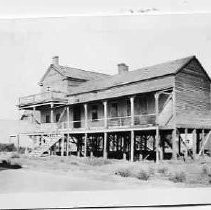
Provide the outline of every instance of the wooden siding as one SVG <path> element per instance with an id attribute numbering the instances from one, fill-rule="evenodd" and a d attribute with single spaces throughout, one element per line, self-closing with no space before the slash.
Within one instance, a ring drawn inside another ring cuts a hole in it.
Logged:
<path id="1" fill-rule="evenodd" d="M 175 80 L 176 114 L 176 124 L 189 124 L 200 125 L 204 124 L 206 125 L 211 124 L 210 105 L 210 83 L 209 79 L 204 71 L 197 61 L 198 60 L 193 60 L 177 74 Z"/>
<path id="2" fill-rule="evenodd" d="M 56 91 L 67 92 L 67 87 L 68 85 L 67 80 L 64 80 L 64 76 L 63 76 L 55 70 L 53 69 L 52 68 L 46 76 L 43 82 L 41 83 L 43 84 L 41 88 L 41 91 L 44 92 L 48 90 L 48 88 L 49 86 L 51 91 Z"/>
<path id="3" fill-rule="evenodd" d="M 115 98 L 124 96 L 142 93 L 152 92 L 153 91 L 165 89 L 173 87 L 174 80 L 174 76 L 172 75 L 168 75 L 170 76 L 160 77 L 155 79 L 137 82 L 138 83 L 131 83 L 131 84 L 114 87 L 104 90 L 99 91 L 95 91 L 86 93 L 78 94 L 74 96 L 70 96 L 69 99 L 69 103 L 71 104 L 82 103 L 91 101 L 107 99 L 111 98 Z"/>

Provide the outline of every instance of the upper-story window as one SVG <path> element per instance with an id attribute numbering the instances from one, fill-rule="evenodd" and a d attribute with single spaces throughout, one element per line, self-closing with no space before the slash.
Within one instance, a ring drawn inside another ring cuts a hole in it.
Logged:
<path id="1" fill-rule="evenodd" d="M 116 103 L 112 103 L 111 106 L 111 117 L 118 117 L 118 104 Z"/>
<path id="2" fill-rule="evenodd" d="M 131 114 L 131 106 L 129 98 L 126 102 L 127 104 L 126 103 L 127 109 L 127 116 L 130 116 Z"/>
<path id="3" fill-rule="evenodd" d="M 98 106 L 97 105 L 93 105 L 92 108 L 92 121 L 98 120 Z"/>
<path id="4" fill-rule="evenodd" d="M 60 118 L 60 113 L 56 114 L 56 122 L 58 122 Z"/>
<path id="5" fill-rule="evenodd" d="M 46 115 L 46 123 L 50 123 L 50 115 Z"/>

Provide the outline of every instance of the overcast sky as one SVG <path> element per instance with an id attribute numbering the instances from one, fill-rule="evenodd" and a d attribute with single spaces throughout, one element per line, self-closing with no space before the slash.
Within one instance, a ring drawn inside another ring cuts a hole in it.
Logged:
<path id="1" fill-rule="evenodd" d="M 60 58 L 60 63 L 64 65 L 111 74 L 117 73 L 117 64 L 121 62 L 125 62 L 131 70 L 158 63 L 191 55 L 196 55 L 211 76 L 211 14 L 190 14 L 188 15 L 161 15 L 119 16 L 76 17 L 56 18 L 24 19 L 18 19 L 14 20 L 10 19 L 0 20 L 0 60 L 1 64 L 0 91 L 1 100 L 0 111 L 0 119 L 16 119 L 19 114 L 15 106 L 18 102 L 18 97 L 40 92 L 38 82 L 50 64 L 52 56 L 58 55 Z"/>

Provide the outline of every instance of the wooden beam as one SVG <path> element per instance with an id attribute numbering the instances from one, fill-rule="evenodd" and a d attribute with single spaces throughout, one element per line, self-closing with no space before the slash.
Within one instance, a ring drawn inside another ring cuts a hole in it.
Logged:
<path id="1" fill-rule="evenodd" d="M 202 154 L 202 152 L 204 149 L 210 137 L 211 133 L 211 132 L 210 130 L 206 137 L 201 148 L 199 152 L 198 157 Z"/>
<path id="2" fill-rule="evenodd" d="M 65 106 L 61 114 L 60 115 L 58 122 L 59 124 L 62 119 L 62 117 L 63 117 L 66 110 L 66 108 Z"/>
<path id="3" fill-rule="evenodd" d="M 132 163 L 134 160 L 134 139 L 135 135 L 134 134 L 134 130 L 132 130 L 131 133 L 131 159 L 130 159 Z"/>
<path id="4" fill-rule="evenodd" d="M 192 149 L 193 159 L 197 158 L 196 157 L 196 129 L 194 129 L 192 133 Z"/>

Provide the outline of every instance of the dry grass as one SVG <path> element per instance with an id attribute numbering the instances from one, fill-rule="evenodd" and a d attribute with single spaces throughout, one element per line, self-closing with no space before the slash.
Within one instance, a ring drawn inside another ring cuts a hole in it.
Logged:
<path id="1" fill-rule="evenodd" d="M 87 158 L 71 156 L 72 157 L 62 157 L 56 156 L 37 158 L 30 158 L 23 155 L 12 154 L 9 159 L 11 164 L 15 163 L 30 168 L 43 171 L 51 171 L 55 174 L 55 171 L 66 173 L 71 173 L 80 172 L 86 176 L 91 173 L 95 174 L 97 178 L 99 174 L 104 174 L 108 179 L 112 176 L 117 177 L 123 177 L 123 179 L 131 178 L 138 181 L 138 180 L 150 182 L 152 180 L 167 180 L 165 181 L 177 184 L 182 183 L 187 186 L 209 186 L 211 183 L 211 158 L 195 161 L 189 161 L 185 162 L 181 161 L 164 161 L 158 164 L 151 161 L 144 161 L 132 163 L 127 161 L 121 160 L 108 160 L 101 158 Z"/>

